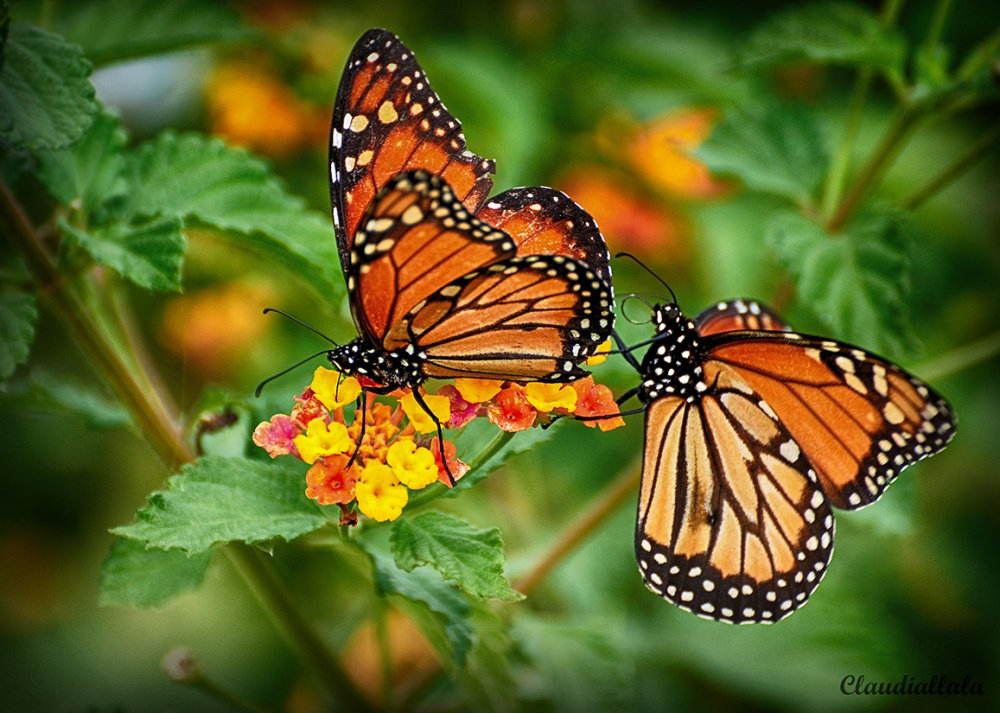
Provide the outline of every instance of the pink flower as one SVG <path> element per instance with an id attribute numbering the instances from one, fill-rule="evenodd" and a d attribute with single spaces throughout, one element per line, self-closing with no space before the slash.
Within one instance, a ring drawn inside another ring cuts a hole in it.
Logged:
<path id="1" fill-rule="evenodd" d="M 302 429 L 298 427 L 290 416 L 283 414 L 277 414 L 268 422 L 262 422 L 256 428 L 253 434 L 252 439 L 255 444 L 265 449 L 272 458 L 283 455 L 292 455 L 296 457 L 300 457 L 293 439 L 302 434 Z"/>
<path id="2" fill-rule="evenodd" d="M 451 385 L 445 385 L 438 390 L 437 395 L 445 397 L 449 399 L 450 405 L 451 417 L 447 423 L 443 424 L 446 428 L 453 429 L 457 429 L 462 427 L 477 417 L 479 414 L 478 404 L 466 400 L 455 386 Z"/>

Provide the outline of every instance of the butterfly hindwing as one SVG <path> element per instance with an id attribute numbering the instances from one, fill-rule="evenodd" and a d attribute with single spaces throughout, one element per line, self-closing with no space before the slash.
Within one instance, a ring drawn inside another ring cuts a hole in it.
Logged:
<path id="1" fill-rule="evenodd" d="M 675 604 L 698 615 L 734 623 L 778 621 L 802 604 L 821 580 L 832 553 L 834 524 L 829 505 L 786 428 L 743 393 L 740 384 L 730 384 L 695 403 L 674 395 L 654 401 L 647 410 L 643 481 L 637 521 L 636 553 L 643 579 L 649 588 Z"/>
<path id="2" fill-rule="evenodd" d="M 695 317 L 693 321 L 698 332 L 702 336 L 724 332 L 743 330 L 778 331 L 791 331 L 790 326 L 771 308 L 755 300 L 739 298 L 721 302 L 704 310 Z"/>
<path id="3" fill-rule="evenodd" d="M 469 211 L 476 213 L 491 191 L 495 163 L 468 151 L 459 121 L 449 113 L 433 90 L 412 52 L 393 33 L 380 29 L 371 29 L 359 39 L 347 61 L 338 92 L 331 126 L 329 155 L 331 203 L 342 265 L 347 271 L 349 255 L 359 223 L 380 189 L 397 174 L 409 170 L 422 169 L 442 177 Z"/>

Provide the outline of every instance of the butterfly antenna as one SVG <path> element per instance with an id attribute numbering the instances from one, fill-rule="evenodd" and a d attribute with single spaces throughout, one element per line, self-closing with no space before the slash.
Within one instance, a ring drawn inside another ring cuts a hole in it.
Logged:
<path id="1" fill-rule="evenodd" d="M 615 258 L 627 257 L 633 260 L 641 267 L 658 281 L 668 290 L 675 305 L 677 304 L 677 299 L 671 287 L 657 274 L 649 267 L 635 256 L 630 253 L 622 251 L 614 255 Z"/>
<path id="2" fill-rule="evenodd" d="M 259 383 L 255 390 L 255 397 L 259 397 L 264 386 L 268 383 L 290 372 L 304 364 L 319 356 L 327 354 L 329 350 L 323 350 L 304 359 L 290 367 L 266 379 Z"/>
<path id="3" fill-rule="evenodd" d="M 321 337 L 335 346 L 338 346 L 336 342 L 312 326 L 289 314 L 279 309 L 267 307 L 263 311 L 264 314 L 271 312 L 279 314 L 304 327 Z"/>

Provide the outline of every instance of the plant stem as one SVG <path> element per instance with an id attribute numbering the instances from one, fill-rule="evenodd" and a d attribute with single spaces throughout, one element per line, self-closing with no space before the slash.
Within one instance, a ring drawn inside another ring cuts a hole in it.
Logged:
<path id="1" fill-rule="evenodd" d="M 949 376 L 994 358 L 1000 354 L 1000 330 L 969 344 L 959 347 L 916 367 L 913 372 L 921 374 L 921 378 L 931 381 Z"/>
<path id="2" fill-rule="evenodd" d="M 149 440 L 157 454 L 172 470 L 193 459 L 193 454 L 184 439 L 179 428 L 146 392 L 143 380 L 137 379 L 126 362 L 75 291 L 73 285 L 64 278 L 43 244 L 39 235 L 5 182 L 0 181 L 0 217 L 6 232 L 23 255 L 36 282 L 39 294 L 47 299 L 53 310 L 83 351 L 90 359 L 117 397 L 127 408 L 140 432 Z"/>
<path id="3" fill-rule="evenodd" d="M 942 33 L 948 17 L 951 11 L 953 0 L 939 0 L 936 7 L 924 46 L 924 51 L 929 59 L 936 50 Z"/>
<path id="4" fill-rule="evenodd" d="M 597 496 L 589 509 L 584 512 L 567 526 L 549 549 L 530 569 L 513 584 L 514 589 L 526 595 L 530 595 L 544 578 L 592 532 L 608 517 L 612 514 L 629 494 L 634 491 L 640 481 L 641 469 L 640 463 L 634 463 L 628 467 Z"/>
<path id="5" fill-rule="evenodd" d="M 850 163 L 857 134 L 860 127 L 865 103 L 873 72 L 871 68 L 865 67 L 859 71 L 852 90 L 846 124 L 839 146 L 832 159 L 823 187 L 822 215 L 829 219 L 832 215 L 840 199 Z M 883 7 L 881 18 L 884 26 L 888 28 L 894 25 L 902 5 L 902 0 L 888 0 Z"/>
<path id="6" fill-rule="evenodd" d="M 877 185 L 886 172 L 891 166 L 905 141 L 925 114 L 923 109 L 915 107 L 902 109 L 884 135 L 877 148 L 863 167 L 859 176 L 829 221 L 827 227 L 829 232 L 837 233 L 854 213 L 869 190 Z"/>
<path id="7" fill-rule="evenodd" d="M 901 204 L 904 208 L 912 210 L 918 207 L 962 175 L 973 165 L 985 155 L 990 146 L 1000 138 L 1000 123 L 996 123 L 988 130 L 964 153 L 947 168 L 920 188 L 916 190 L 903 200 Z"/>
<path id="8" fill-rule="evenodd" d="M 248 546 L 233 543 L 222 549 L 228 558 L 275 623 L 299 654 L 310 663 L 327 689 L 338 697 L 339 709 L 355 713 L 375 713 L 375 709 L 358 689 L 301 613 L 291 594 L 264 553 Z"/>

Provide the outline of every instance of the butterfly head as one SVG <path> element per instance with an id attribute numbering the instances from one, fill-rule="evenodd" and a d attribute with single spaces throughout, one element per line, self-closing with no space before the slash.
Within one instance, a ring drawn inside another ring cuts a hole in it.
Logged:
<path id="1" fill-rule="evenodd" d="M 365 377 L 382 385 L 386 392 L 405 387 L 415 387 L 424 381 L 423 364 L 427 356 L 410 345 L 403 349 L 390 351 L 370 344 L 363 338 L 359 338 L 349 343 L 327 351 L 327 359 L 336 370 L 345 374 Z"/>
<path id="2" fill-rule="evenodd" d="M 639 397 L 646 403 L 661 397 L 674 395 L 693 401 L 701 396 L 707 389 L 703 376 L 702 364 L 703 358 L 698 331 L 694 323 L 686 317 L 675 303 L 657 305 L 654 309 L 653 319 L 656 329 L 656 337 L 644 357 L 641 367 L 643 380 L 639 388 Z"/>

